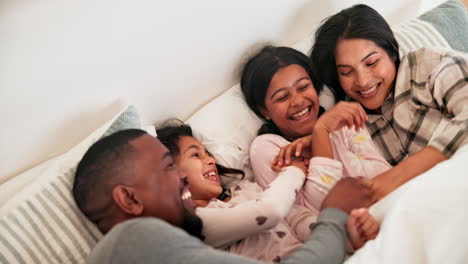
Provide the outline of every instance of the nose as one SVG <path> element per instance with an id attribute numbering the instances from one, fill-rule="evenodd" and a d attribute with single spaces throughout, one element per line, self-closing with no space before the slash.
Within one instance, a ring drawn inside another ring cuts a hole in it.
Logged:
<path id="1" fill-rule="evenodd" d="M 356 73 L 356 77 L 354 82 L 356 86 L 361 87 L 367 87 L 369 83 L 370 79 L 370 75 L 368 71 L 364 70 L 357 70 Z"/>
<path id="2" fill-rule="evenodd" d="M 177 167 L 178 173 L 179 178 L 183 181 L 188 178 L 188 174 L 184 169 L 178 168 Z"/>
<path id="3" fill-rule="evenodd" d="M 216 164 L 216 160 L 213 156 L 207 155 L 206 155 L 205 159 L 205 163 L 209 165 L 213 165 Z"/>
<path id="4" fill-rule="evenodd" d="M 295 107 L 300 106 L 301 106 L 303 101 L 303 96 L 300 94 L 296 92 L 293 92 L 291 95 L 291 106 Z"/>

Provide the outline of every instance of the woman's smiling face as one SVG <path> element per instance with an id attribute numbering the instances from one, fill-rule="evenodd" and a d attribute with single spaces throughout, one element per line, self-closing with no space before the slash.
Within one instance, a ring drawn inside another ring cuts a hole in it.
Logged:
<path id="1" fill-rule="evenodd" d="M 271 119 L 279 129 L 284 136 L 290 140 L 292 140 L 312 133 L 319 110 L 319 101 L 318 96 L 309 75 L 303 67 L 297 64 L 293 64 L 282 68 L 275 73 L 270 83 L 264 100 L 265 108 L 261 109 L 262 115 L 267 119 Z"/>
<path id="2" fill-rule="evenodd" d="M 390 57 L 387 52 L 372 41 L 365 39 L 340 39 L 336 47 L 335 54 L 337 71 L 340 83 L 342 88 L 346 94 L 363 105 L 366 108 L 372 110 L 379 110 L 385 99 L 393 88 L 396 75 L 395 59 Z"/>

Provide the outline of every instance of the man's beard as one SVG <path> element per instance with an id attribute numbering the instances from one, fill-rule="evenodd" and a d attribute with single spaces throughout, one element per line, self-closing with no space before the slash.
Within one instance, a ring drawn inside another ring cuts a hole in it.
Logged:
<path id="1" fill-rule="evenodd" d="M 200 240 L 204 240 L 205 238 L 202 234 L 203 224 L 201 218 L 199 217 L 195 214 L 193 214 L 188 210 L 184 207 L 184 212 L 182 228 L 191 235 L 196 237 L 200 239 Z"/>

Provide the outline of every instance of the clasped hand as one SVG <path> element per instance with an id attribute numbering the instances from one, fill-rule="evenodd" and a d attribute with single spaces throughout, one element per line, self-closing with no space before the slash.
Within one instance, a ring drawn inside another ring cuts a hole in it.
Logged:
<path id="1" fill-rule="evenodd" d="M 273 161 L 272 165 L 273 169 L 278 171 L 283 167 L 292 165 L 293 158 L 302 158 L 307 167 L 309 164 L 310 158 L 312 158 L 312 141 L 314 133 L 326 131 L 327 133 L 331 133 L 344 127 L 345 126 L 358 130 L 365 127 L 365 123 L 368 119 L 367 115 L 362 107 L 359 103 L 351 102 L 339 102 L 333 107 L 318 118 L 314 127 L 314 131 L 310 135 L 306 135 L 293 141 L 293 142 L 281 148 L 278 154 Z"/>

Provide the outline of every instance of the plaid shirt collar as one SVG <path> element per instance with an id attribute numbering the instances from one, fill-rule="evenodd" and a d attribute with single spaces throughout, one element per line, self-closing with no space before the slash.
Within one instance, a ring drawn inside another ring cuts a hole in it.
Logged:
<path id="1" fill-rule="evenodd" d="M 394 126 L 393 118 L 394 102 L 394 92 L 393 89 L 383 102 L 381 109 L 381 115 L 367 110 L 369 120 L 367 123 L 367 127 L 372 138 L 387 161 L 393 166 L 397 164 L 407 157 L 408 154 L 402 143 L 399 135 Z M 392 142 L 391 145 L 387 143 Z"/>
<path id="2" fill-rule="evenodd" d="M 394 98 L 394 94 L 393 89 L 386 98 L 383 103 L 381 107 L 381 114 L 379 114 L 374 111 L 370 111 L 366 109 L 366 111 L 368 115 L 369 121 L 368 120 L 369 125 L 371 125 L 376 122 L 376 121 L 382 117 L 390 121 L 394 120 L 393 119 L 393 110 Z"/>

